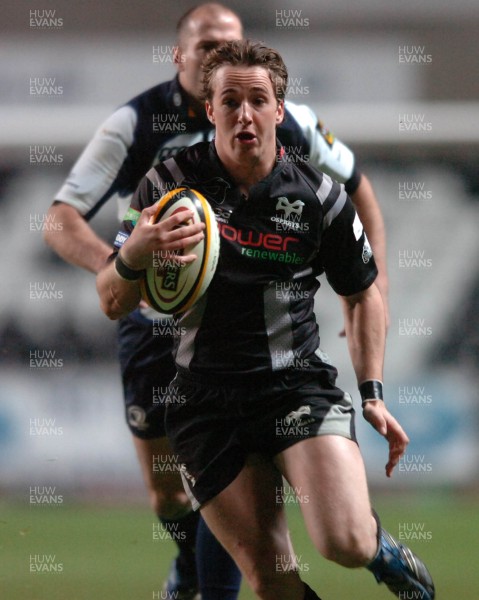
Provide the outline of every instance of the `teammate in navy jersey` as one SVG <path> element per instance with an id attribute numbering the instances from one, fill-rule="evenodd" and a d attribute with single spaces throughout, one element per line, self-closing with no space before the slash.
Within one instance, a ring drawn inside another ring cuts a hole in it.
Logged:
<path id="1" fill-rule="evenodd" d="M 282 478 L 310 499 L 300 505 L 308 531 L 319 553 L 346 567 L 366 567 L 399 598 L 412 592 L 427 600 L 434 599 L 434 586 L 425 565 L 412 552 L 383 530 L 370 504 L 364 466 L 354 433 L 354 411 L 351 397 L 335 386 L 336 372 L 321 352 L 313 302 L 322 272 L 342 301 L 352 364 L 357 376 L 365 419 L 389 442 L 389 457 L 385 472 L 390 477 L 409 441 L 401 426 L 385 407 L 382 394 L 382 372 L 386 330 L 382 297 L 374 282 L 378 273 L 365 231 L 343 187 L 305 163 L 289 160 L 277 145 L 276 128 L 283 120 L 287 72 L 279 53 L 259 43 L 232 40 L 210 51 L 203 66 L 207 117 L 217 127 L 214 142 L 196 144 L 148 171 L 133 198 L 130 214 L 121 227 L 110 262 L 96 277 L 102 310 L 113 320 L 129 313 L 140 302 L 140 279 L 156 252 L 187 265 L 196 257 L 178 252 L 202 239 L 204 224 L 182 225 L 191 215 L 180 212 L 156 224 L 152 222 L 156 200 L 175 186 L 193 187 L 204 194 L 219 217 L 221 248 L 217 270 L 206 294 L 179 318 L 185 334 L 179 336 L 176 357 L 177 375 L 169 390 L 186 401 L 167 404 L 166 431 L 180 460 L 185 488 L 195 508 L 199 508 L 209 527 L 233 557 L 258 597 L 267 600 L 304 600 L 319 597 L 302 582 L 290 542 L 283 506 L 275 500 Z M 296 282 L 299 295 L 276 294 Z M 277 228 L 278 214 L 290 227 L 286 232 Z M 294 208 L 301 219 L 290 219 Z"/>
<path id="2" fill-rule="evenodd" d="M 49 214 L 64 226 L 61 232 L 45 232 L 46 242 L 65 260 L 94 272 L 98 271 L 111 251 L 110 246 L 95 235 L 88 222 L 105 202 L 118 198 L 120 218 L 124 215 L 140 179 L 151 166 L 198 141 L 212 138 L 214 128 L 206 117 L 200 95 L 200 65 L 205 53 L 220 41 L 242 37 L 240 19 L 230 10 L 217 4 L 208 3 L 191 10 L 182 17 L 177 27 L 178 43 L 175 56 L 178 76 L 141 94 L 122 106 L 104 122 L 73 168 L 67 180 L 56 196 Z M 175 372 L 171 351 L 172 337 L 153 335 L 153 318 L 171 330 L 166 317 L 140 306 L 122 320 L 119 327 L 121 364 L 127 422 L 131 431 L 153 508 L 167 526 L 185 532 L 186 543 L 180 547 L 180 558 L 173 566 L 167 590 L 171 593 L 180 591 L 187 599 L 196 585 L 192 565 L 196 520 L 177 474 L 164 472 L 159 474 L 153 470 L 153 461 L 158 457 L 174 459 L 163 429 L 164 392 Z M 358 171 L 353 154 L 346 146 L 326 132 L 310 108 L 287 103 L 285 118 L 278 132 L 284 147 L 301 152 L 309 161 L 345 184 L 364 222 L 378 261 L 383 297 L 387 297 L 387 281 L 384 256 L 384 235 L 382 218 L 368 179 Z M 201 522 L 197 556 L 203 600 L 233 600 L 237 595 L 239 581 L 232 564 L 220 566 L 221 551 Z M 208 568 L 209 563 L 215 564 L 216 568 Z"/>

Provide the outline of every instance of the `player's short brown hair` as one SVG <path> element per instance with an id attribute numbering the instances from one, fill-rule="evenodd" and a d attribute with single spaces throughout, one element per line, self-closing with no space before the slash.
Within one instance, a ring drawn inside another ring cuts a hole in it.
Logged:
<path id="1" fill-rule="evenodd" d="M 276 50 L 268 47 L 262 43 L 249 40 L 236 40 L 222 43 L 208 53 L 202 66 L 203 74 L 203 98 L 210 101 L 213 94 L 213 86 L 216 73 L 220 67 L 227 65 L 234 66 L 259 66 L 265 68 L 269 74 L 277 101 L 284 100 L 285 96 L 288 76 L 287 69 L 281 56 Z"/>

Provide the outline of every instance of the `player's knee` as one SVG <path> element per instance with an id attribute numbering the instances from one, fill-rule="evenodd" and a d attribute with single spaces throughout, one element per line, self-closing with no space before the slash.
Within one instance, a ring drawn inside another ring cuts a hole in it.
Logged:
<path id="1" fill-rule="evenodd" d="M 167 490 L 160 490 L 154 488 L 150 490 L 150 501 L 155 514 L 162 518 L 169 519 L 175 519 L 180 518 L 191 510 L 191 505 L 185 493 L 177 490 L 173 491 Z"/>
<path id="2" fill-rule="evenodd" d="M 145 477 L 145 482 L 148 492 L 151 506 L 153 510 L 158 516 L 169 519 L 172 518 L 178 518 L 183 514 L 191 510 L 191 504 L 184 490 L 182 482 L 180 477 L 170 477 L 161 473 L 160 475 L 150 472 L 148 477 Z"/>

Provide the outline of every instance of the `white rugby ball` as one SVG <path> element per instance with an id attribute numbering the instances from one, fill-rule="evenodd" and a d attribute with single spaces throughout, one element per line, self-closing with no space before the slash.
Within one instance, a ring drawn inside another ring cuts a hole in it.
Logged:
<path id="1" fill-rule="evenodd" d="M 156 212 L 151 221 L 156 223 L 169 217 L 180 211 L 192 210 L 194 216 L 184 224 L 189 224 L 201 222 L 205 223 L 204 237 L 201 241 L 185 248 L 180 254 L 193 254 L 197 256 L 196 261 L 180 267 L 167 253 L 158 252 L 153 258 L 153 266 L 147 269 L 144 277 L 141 282 L 142 297 L 150 306 L 159 312 L 167 314 L 173 314 L 183 312 L 190 308 L 204 293 L 210 284 L 216 269 L 220 248 L 220 236 L 214 213 L 208 201 L 198 192 L 192 189 L 181 187 L 168 192 L 158 202 Z"/>

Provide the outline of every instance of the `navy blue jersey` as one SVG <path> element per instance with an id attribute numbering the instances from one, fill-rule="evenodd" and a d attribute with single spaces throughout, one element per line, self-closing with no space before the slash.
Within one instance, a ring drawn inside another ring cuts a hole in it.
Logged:
<path id="1" fill-rule="evenodd" d="M 230 381 L 250 375 L 264 375 L 290 368 L 303 368 L 319 347 L 318 328 L 314 312 L 314 295 L 319 287 L 318 276 L 324 272 L 333 289 L 340 295 L 352 295 L 365 289 L 374 281 L 377 272 L 372 253 L 361 223 L 343 186 L 304 162 L 289 159 L 282 151 L 270 175 L 250 188 L 248 200 L 242 196 L 217 157 L 214 142 L 197 144 L 182 151 L 151 169 L 142 180 L 115 242 L 117 249 L 129 238 L 138 212 L 155 203 L 166 191 L 178 186 L 186 186 L 197 190 L 205 196 L 214 210 L 221 236 L 221 250 L 217 270 L 207 293 L 181 317 L 181 325 L 188 333 L 179 337 L 176 361 L 179 372 L 198 379 L 214 375 L 216 379 Z"/>

